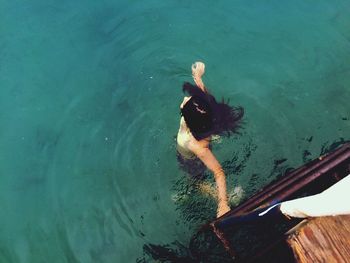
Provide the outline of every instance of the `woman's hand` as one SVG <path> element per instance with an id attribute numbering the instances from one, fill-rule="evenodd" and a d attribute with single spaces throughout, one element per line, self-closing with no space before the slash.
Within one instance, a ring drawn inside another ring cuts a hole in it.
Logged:
<path id="1" fill-rule="evenodd" d="M 192 68 L 191 66 L 193 76 L 197 76 L 197 77 L 201 78 L 205 71 L 205 64 L 202 62 L 194 62 L 196 63 L 192 64 Z"/>
<path id="2" fill-rule="evenodd" d="M 206 92 L 206 89 L 202 80 L 202 77 L 205 72 L 205 64 L 202 62 L 196 62 L 192 65 L 191 70 L 192 68 L 192 74 L 194 81 L 199 88 Z"/>

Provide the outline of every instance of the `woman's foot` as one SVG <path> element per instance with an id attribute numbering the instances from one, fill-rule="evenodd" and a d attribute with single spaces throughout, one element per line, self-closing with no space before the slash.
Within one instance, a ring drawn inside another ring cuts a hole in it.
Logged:
<path id="1" fill-rule="evenodd" d="M 235 206 L 239 204 L 241 200 L 244 195 L 244 191 L 242 187 L 240 186 L 236 186 L 228 195 L 229 204 L 232 206 Z"/>
<path id="2" fill-rule="evenodd" d="M 223 202 L 222 202 L 218 204 L 217 213 L 217 217 L 219 217 L 225 214 L 231 210 L 226 201 L 225 201 Z"/>

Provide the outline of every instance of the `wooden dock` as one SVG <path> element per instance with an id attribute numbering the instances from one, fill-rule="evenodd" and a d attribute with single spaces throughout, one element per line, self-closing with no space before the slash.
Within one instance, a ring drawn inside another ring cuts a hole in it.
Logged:
<path id="1" fill-rule="evenodd" d="M 287 237 L 287 242 L 293 251 L 296 261 L 302 263 L 315 263 L 319 262 L 332 263 L 346 263 L 350 262 L 350 215 L 343 215 L 345 216 L 324 217 L 309 219 L 303 221 L 291 230 L 288 239 Z"/>

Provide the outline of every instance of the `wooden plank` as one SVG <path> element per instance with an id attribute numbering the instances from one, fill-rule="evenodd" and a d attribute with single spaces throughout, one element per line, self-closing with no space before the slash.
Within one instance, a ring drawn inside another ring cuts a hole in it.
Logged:
<path id="1" fill-rule="evenodd" d="M 287 238 L 287 242 L 292 249 L 297 262 L 304 263 L 314 263 L 318 262 L 333 263 L 345 263 L 350 262 L 350 215 L 344 215 L 346 216 L 324 217 L 316 218 L 308 220 L 306 223 L 304 222 Z"/>

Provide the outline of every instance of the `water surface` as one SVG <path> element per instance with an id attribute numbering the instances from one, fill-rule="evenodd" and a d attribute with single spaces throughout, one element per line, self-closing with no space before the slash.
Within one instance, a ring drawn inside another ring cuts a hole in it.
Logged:
<path id="1" fill-rule="evenodd" d="M 241 133 L 213 146 L 213 150 L 226 169 L 229 189 L 240 184 L 247 197 L 288 169 L 300 165 L 350 138 L 350 3 L 344 0 L 328 1 L 232 1 L 110 1 L 2 1 L 0 6 L 0 205 L 2 209 L 0 224 L 0 262 L 152 262 L 163 255 L 165 259 L 186 256 L 189 239 L 201 223 L 215 217 L 215 202 L 197 192 L 189 183 L 177 164 L 175 142 L 179 119 L 179 104 L 182 100 L 181 86 L 184 81 L 191 81 L 190 64 L 197 60 L 206 62 L 205 83 L 215 96 L 229 98 L 231 103 L 245 107 L 245 126 Z"/>

